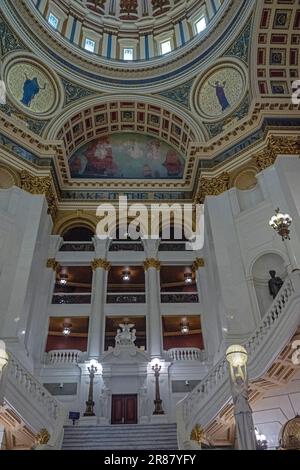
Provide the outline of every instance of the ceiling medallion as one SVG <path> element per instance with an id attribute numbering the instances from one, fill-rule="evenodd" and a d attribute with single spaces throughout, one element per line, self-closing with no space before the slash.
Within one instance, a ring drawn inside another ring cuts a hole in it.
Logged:
<path id="1" fill-rule="evenodd" d="M 50 117 L 57 109 L 61 100 L 61 95 L 59 91 L 59 87 L 54 78 L 52 73 L 50 74 L 46 68 L 31 58 L 21 56 L 7 63 L 4 74 L 8 95 L 17 107 L 27 114 L 43 118 Z"/>
<path id="2" fill-rule="evenodd" d="M 248 85 L 247 72 L 243 64 L 236 60 L 234 61 L 222 62 L 211 69 L 197 82 L 192 94 L 192 105 L 197 113 L 206 121 L 215 121 L 231 114 L 238 106 L 242 101 L 246 94 L 248 89 Z"/>

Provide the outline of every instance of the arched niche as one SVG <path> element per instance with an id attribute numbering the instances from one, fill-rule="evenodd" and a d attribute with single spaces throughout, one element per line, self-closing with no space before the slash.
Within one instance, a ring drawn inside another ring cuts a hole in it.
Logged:
<path id="1" fill-rule="evenodd" d="M 260 312 L 263 317 L 270 307 L 273 301 L 273 297 L 271 295 L 269 291 L 269 284 L 270 276 L 269 271 L 276 271 L 276 276 L 278 276 L 284 281 L 287 275 L 287 271 L 285 266 L 285 262 L 282 256 L 277 253 L 266 253 L 257 258 L 252 267 L 252 275 L 255 291 Z"/>
<path id="2" fill-rule="evenodd" d="M 65 230 L 62 236 L 65 242 L 92 241 L 92 240 L 95 235 L 94 231 L 89 228 L 90 227 L 79 225 L 81 226 L 74 226 Z"/>

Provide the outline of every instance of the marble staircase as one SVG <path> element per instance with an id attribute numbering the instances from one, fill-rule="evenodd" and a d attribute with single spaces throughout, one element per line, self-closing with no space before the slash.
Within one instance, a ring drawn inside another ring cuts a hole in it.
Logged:
<path id="1" fill-rule="evenodd" d="M 66 426 L 64 429 L 64 436 L 62 450 L 178 450 L 176 424 L 150 424 L 148 425 L 121 425 L 99 426 Z"/>

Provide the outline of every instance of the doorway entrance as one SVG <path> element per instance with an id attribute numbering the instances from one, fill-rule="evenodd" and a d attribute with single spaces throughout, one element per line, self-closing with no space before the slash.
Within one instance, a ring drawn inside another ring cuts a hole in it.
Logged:
<path id="1" fill-rule="evenodd" d="M 111 424 L 137 424 L 137 395 L 112 395 L 112 407 L 111 420 Z"/>

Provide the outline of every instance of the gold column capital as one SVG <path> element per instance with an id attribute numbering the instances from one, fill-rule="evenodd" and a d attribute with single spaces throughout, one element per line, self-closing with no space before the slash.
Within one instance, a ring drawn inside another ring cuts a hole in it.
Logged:
<path id="1" fill-rule="evenodd" d="M 36 442 L 37 440 L 38 444 L 43 445 L 47 444 L 49 441 L 51 436 L 49 432 L 46 428 L 42 428 L 36 436 Z"/>
<path id="2" fill-rule="evenodd" d="M 192 271 L 194 272 L 198 270 L 198 269 L 203 267 L 205 266 L 205 262 L 203 258 L 196 258 L 192 265 Z"/>
<path id="3" fill-rule="evenodd" d="M 159 260 L 154 258 L 147 258 L 144 262 L 144 270 L 146 271 L 150 268 L 154 268 L 158 271 L 160 270 L 161 266 L 161 264 Z"/>
<path id="4" fill-rule="evenodd" d="M 56 272 L 60 269 L 60 265 L 59 262 L 54 259 L 56 258 L 51 258 L 47 260 L 46 267 L 49 268 L 54 269 L 52 270 Z"/>
<path id="5" fill-rule="evenodd" d="M 190 439 L 196 442 L 200 445 L 205 439 L 205 433 L 201 426 L 198 424 L 197 423 L 191 432 Z"/>
<path id="6" fill-rule="evenodd" d="M 111 263 L 109 262 L 105 259 L 97 258 L 99 259 L 94 259 L 91 264 L 92 270 L 94 271 L 99 268 L 101 268 L 107 271 L 109 271 L 111 267 Z"/>

